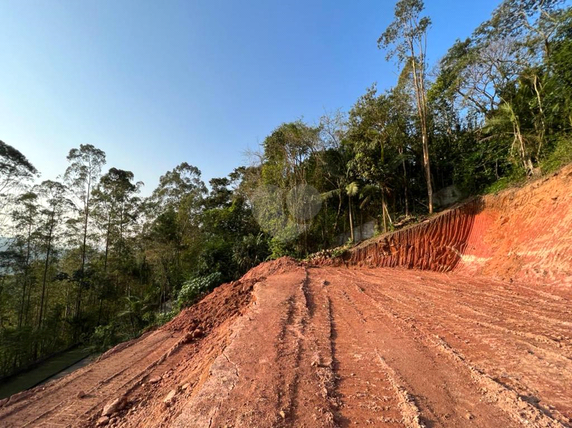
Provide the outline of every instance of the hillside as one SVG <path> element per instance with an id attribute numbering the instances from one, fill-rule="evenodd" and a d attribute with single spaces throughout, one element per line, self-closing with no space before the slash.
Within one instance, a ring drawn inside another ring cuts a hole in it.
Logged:
<path id="1" fill-rule="evenodd" d="M 357 426 L 562 427 L 572 426 L 572 291 L 570 287 L 572 267 L 572 167 L 568 167 L 548 178 L 500 194 L 479 199 L 437 215 L 426 222 L 361 244 L 339 259 L 302 264 L 288 258 L 262 263 L 237 281 L 223 285 L 163 327 L 109 351 L 96 362 L 54 382 L 14 396 L 0 403 L 0 425 L 4 427 L 108 426 L 119 427 L 337 427 Z"/>

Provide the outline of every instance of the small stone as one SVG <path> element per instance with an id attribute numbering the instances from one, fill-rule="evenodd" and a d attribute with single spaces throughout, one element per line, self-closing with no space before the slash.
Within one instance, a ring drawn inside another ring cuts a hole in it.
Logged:
<path id="1" fill-rule="evenodd" d="M 81 399 L 85 397 L 86 395 L 84 391 L 80 390 L 77 394 L 76 397 L 79 399 Z"/>
<path id="2" fill-rule="evenodd" d="M 176 396 L 176 390 L 171 390 L 164 399 L 163 402 L 167 407 L 171 406 L 173 404 L 175 396 Z"/>
<path id="3" fill-rule="evenodd" d="M 161 377 L 155 376 L 157 377 L 152 377 L 149 381 L 149 383 L 154 384 L 158 383 L 159 381 L 160 383 Z"/>
<path id="4" fill-rule="evenodd" d="M 284 411 L 282 409 L 279 413 L 282 418 L 285 419 L 286 417 L 286 415 Z"/>
<path id="5" fill-rule="evenodd" d="M 465 417 L 467 420 L 471 420 L 473 419 L 473 415 L 469 412 L 468 411 L 465 415 Z"/>
<path id="6" fill-rule="evenodd" d="M 114 400 L 103 407 L 102 416 L 110 416 L 125 407 L 126 402 L 125 397 L 119 397 Z"/>
<path id="7" fill-rule="evenodd" d="M 97 421 L 97 426 L 104 426 L 108 424 L 109 422 L 109 417 L 107 416 L 101 416 Z"/>
<path id="8" fill-rule="evenodd" d="M 182 385 L 181 388 L 182 391 L 186 391 L 190 386 L 190 384 L 188 383 L 186 383 Z"/>
<path id="9" fill-rule="evenodd" d="M 203 336 L 203 331 L 199 328 L 198 328 L 193 331 L 192 336 L 194 338 L 199 338 Z"/>

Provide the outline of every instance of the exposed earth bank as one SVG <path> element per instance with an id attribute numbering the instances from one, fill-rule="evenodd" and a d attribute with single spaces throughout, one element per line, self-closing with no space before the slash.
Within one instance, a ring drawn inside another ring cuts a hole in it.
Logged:
<path id="1" fill-rule="evenodd" d="M 572 167 L 552 176 L 519 189 L 484 198 L 445 212 L 422 224 L 362 244 L 342 258 L 303 264 L 285 258 L 257 266 L 240 280 L 222 286 L 158 330 L 112 349 L 97 361 L 65 377 L 0 402 L 0 427 L 76 427 L 98 426 L 131 427 L 346 427 L 351 426 L 406 427 L 572 427 L 572 177 Z"/>

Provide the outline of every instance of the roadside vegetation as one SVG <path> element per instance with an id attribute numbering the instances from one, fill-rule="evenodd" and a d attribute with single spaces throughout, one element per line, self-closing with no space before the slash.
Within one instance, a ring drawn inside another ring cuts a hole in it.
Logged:
<path id="1" fill-rule="evenodd" d="M 90 144 L 71 149 L 60 180 L 40 180 L 38 171 L 17 148 L 0 141 L 0 287 L 0 379 L 48 356 L 79 343 L 102 350 L 165 322 L 219 284 L 236 279 L 262 261 L 286 255 L 299 257 L 354 241 L 358 226 L 374 220 L 378 232 L 388 231 L 439 208 L 435 192 L 453 185 L 464 196 L 497 191 L 511 184 L 554 171 L 572 159 L 572 9 L 558 0 L 504 0 L 487 20 L 467 40 L 458 40 L 437 64 L 427 64 L 426 51 L 431 20 L 424 15 L 422 0 L 399 0 L 393 22 L 381 35 L 377 44 L 401 70 L 394 88 L 381 92 L 373 83 L 348 112 L 337 111 L 325 114 L 316 124 L 300 120 L 280 124 L 263 142 L 258 152 L 250 153 L 251 163 L 204 184 L 199 168 L 185 162 L 164 174 L 149 197 L 141 197 L 142 185 L 131 172 L 107 165 L 105 152 Z M 304 218 L 288 240 L 272 231 L 288 229 L 290 223 L 267 224 L 274 218 L 264 210 L 252 207 L 260 188 L 272 189 L 282 209 L 299 186 L 310 186 L 319 194 L 320 211 Z"/>

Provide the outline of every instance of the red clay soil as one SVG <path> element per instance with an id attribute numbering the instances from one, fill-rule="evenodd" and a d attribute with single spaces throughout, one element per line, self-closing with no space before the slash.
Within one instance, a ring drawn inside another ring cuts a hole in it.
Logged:
<path id="1" fill-rule="evenodd" d="M 322 266 L 300 264 L 288 258 L 262 264 L 237 281 L 222 286 L 159 330 L 112 349 L 96 362 L 54 382 L 14 396 L 0 403 L 0 427 L 81 427 L 102 426 L 125 427 L 338 427 L 361 426 L 384 427 L 572 427 L 572 290 L 570 283 L 572 247 L 572 168 L 544 180 L 451 210 L 421 225 L 381 237 L 357 247 L 342 260 L 322 262 Z"/>

